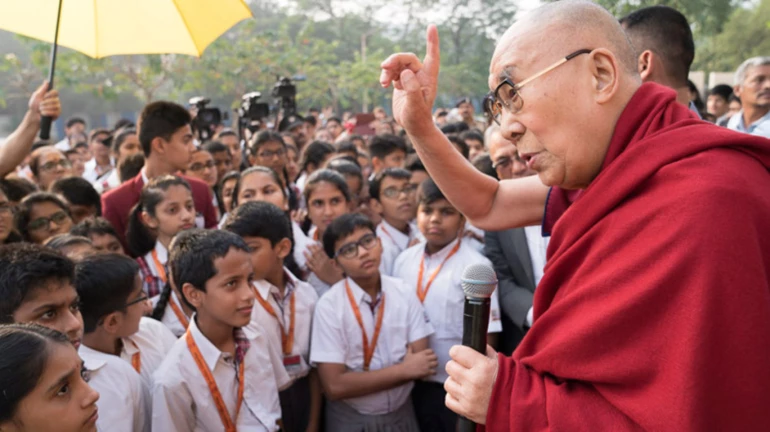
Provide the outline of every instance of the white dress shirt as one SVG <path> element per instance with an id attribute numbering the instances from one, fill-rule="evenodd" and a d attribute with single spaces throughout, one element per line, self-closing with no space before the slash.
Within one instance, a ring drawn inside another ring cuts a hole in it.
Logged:
<path id="1" fill-rule="evenodd" d="M 351 371 L 363 372 L 364 360 L 364 353 L 361 329 L 352 309 L 346 292 L 345 281 L 347 280 L 359 308 L 366 332 L 370 341 L 374 334 L 376 309 L 372 312 L 370 306 L 374 300 L 349 277 L 335 284 L 317 303 L 313 326 L 311 346 L 311 360 L 312 364 L 325 363 L 343 364 Z M 382 295 L 385 299 L 383 323 L 370 365 L 370 370 L 379 370 L 401 363 L 407 353 L 408 345 L 433 334 L 433 328 L 426 318 L 425 313 L 416 296 L 400 280 L 386 276 L 381 276 Z M 388 413 L 400 408 L 408 399 L 414 383 L 410 382 L 391 389 L 359 397 L 343 400 L 362 415 L 378 415 Z"/>
<path id="2" fill-rule="evenodd" d="M 111 166 L 110 170 L 105 172 L 100 175 L 97 171 L 98 167 L 95 157 L 84 163 L 84 172 L 82 177 L 94 185 L 101 182 L 106 180 L 110 173 L 114 171 L 114 166 Z"/>
<path id="3" fill-rule="evenodd" d="M 312 318 L 314 310 L 318 297 L 313 287 L 293 276 L 287 269 L 283 269 L 287 279 L 286 290 L 286 295 L 282 297 L 277 287 L 264 280 L 253 281 L 257 295 L 271 305 L 278 318 L 273 317 L 259 302 L 255 303 L 252 314 L 252 324 L 262 329 L 265 336 L 277 352 L 283 353 L 282 332 L 289 332 L 291 317 L 290 299 L 293 294 L 295 298 L 295 306 L 293 347 L 290 356 L 300 356 L 300 364 L 295 367 L 290 366 L 285 368 L 292 381 L 305 377 L 310 371 L 310 342 Z"/>
<path id="4" fill-rule="evenodd" d="M 140 365 L 140 374 L 149 392 L 152 387 L 152 379 L 153 375 L 177 340 L 173 333 L 160 322 L 148 317 L 142 317 L 140 321 L 139 330 L 133 335 L 122 340 L 123 347 L 119 356 L 131 365 L 134 354 L 139 353 Z"/>
<path id="5" fill-rule="evenodd" d="M 155 251 L 159 262 L 162 266 L 166 266 L 168 262 L 168 258 L 169 256 L 167 248 L 159 241 L 156 241 L 154 249 L 143 256 L 146 263 L 153 276 L 160 277 L 160 273 L 155 261 L 152 255 L 152 252 Z M 145 293 L 148 290 L 145 288 Z"/>
<path id="6" fill-rule="evenodd" d="M 491 266 L 490 261 L 478 252 L 469 243 L 469 239 L 463 239 L 457 252 L 445 263 L 433 281 L 427 293 L 423 305 L 430 321 L 436 330 L 435 334 L 430 338 L 430 345 L 437 355 L 439 363 L 436 374 L 426 380 L 442 383 L 449 377 L 445 370 L 446 364 L 450 359 L 449 352 L 451 346 L 462 344 L 464 306 L 465 298 L 461 283 L 462 272 L 468 265 L 481 263 Z M 456 240 L 431 256 L 425 253 L 425 244 L 420 244 L 412 247 L 403 252 L 395 262 L 395 276 L 405 281 L 411 291 L 416 293 L 420 262 L 424 254 L 423 289 L 425 288 L 431 275 L 449 254 L 456 244 Z M 497 290 L 491 295 L 490 319 L 487 332 L 494 333 L 502 331 Z"/>
<path id="7" fill-rule="evenodd" d="M 184 314 L 184 310 L 182 306 L 182 301 L 176 294 L 176 292 L 172 290 L 171 295 L 164 311 L 164 313 L 160 322 L 167 327 L 176 338 L 181 337 L 186 332 L 187 328 L 179 319 L 172 309 L 171 302 L 175 302 L 182 314 Z M 154 308 L 160 300 L 160 294 L 150 299 Z M 186 317 L 189 323 L 190 317 Z"/>
<path id="8" fill-rule="evenodd" d="M 383 219 L 376 229 L 377 237 L 381 239 L 382 249 L 381 261 L 379 269 L 382 275 L 393 276 L 393 266 L 399 254 L 409 247 L 410 242 L 418 238 L 419 231 L 414 223 L 410 223 L 408 227 L 408 235 L 402 232 L 391 225 Z"/>
<path id="9" fill-rule="evenodd" d="M 96 403 L 99 410 L 99 417 L 97 421 L 97 430 L 101 432 L 150 432 L 151 401 L 149 392 L 143 384 L 142 379 L 129 364 L 117 356 L 100 352 L 81 344 L 78 352 L 88 372 L 89 377 L 88 384 L 101 395 Z"/>
<path id="10" fill-rule="evenodd" d="M 530 254 L 535 285 L 538 285 L 544 274 L 544 268 L 546 261 L 546 252 L 550 237 L 542 237 L 542 227 L 539 225 L 524 227 L 525 236 Z M 527 327 L 533 326 L 533 307 L 530 307 L 526 317 L 526 323 Z"/>
<path id="11" fill-rule="evenodd" d="M 153 431 L 174 432 L 198 432 L 221 431 L 224 427 L 208 386 L 189 350 L 185 337 L 178 339 L 166 358 L 154 375 L 152 425 Z M 281 414 L 278 391 L 288 385 L 290 379 L 284 371 L 280 354 L 274 350 L 258 329 L 249 326 L 242 328 L 251 344 L 244 357 L 244 387 L 243 403 L 235 423 L 238 431 L 277 431 Z M 222 352 L 201 333 L 193 317 L 190 323 L 189 330 L 214 378 L 231 417 L 235 414 L 238 389 L 238 370 L 232 355 Z"/>
<path id="12" fill-rule="evenodd" d="M 113 169 L 104 181 L 97 182 L 93 183 L 94 187 L 99 194 L 101 194 L 105 192 L 118 187 L 121 183 L 117 169 Z"/>
<path id="13" fill-rule="evenodd" d="M 300 269 L 304 271 L 307 270 L 307 261 L 304 254 L 308 249 L 308 245 L 312 244 L 313 242 L 302 230 L 298 222 L 292 221 L 292 227 L 294 243 L 294 258 Z"/>

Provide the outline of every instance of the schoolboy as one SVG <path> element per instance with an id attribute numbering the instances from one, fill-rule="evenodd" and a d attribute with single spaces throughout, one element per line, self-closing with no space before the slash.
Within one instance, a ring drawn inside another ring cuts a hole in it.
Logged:
<path id="1" fill-rule="evenodd" d="M 404 280 L 417 295 L 424 306 L 427 315 L 437 332 L 430 338 L 430 345 L 438 357 L 439 365 L 436 374 L 416 384 L 412 395 L 421 430 L 454 432 L 457 416 L 444 406 L 446 393 L 443 386 L 447 376 L 445 368 L 449 359 L 449 348 L 462 343 L 464 296 L 461 284 L 462 273 L 469 264 L 492 264 L 461 236 L 465 223 L 465 218 L 446 199 L 433 180 L 428 179 L 419 187 L 417 224 L 426 241 L 404 251 L 396 260 L 393 275 Z M 502 331 L 497 294 L 493 293 L 492 298 L 488 333 L 496 333 Z"/>
<path id="2" fill-rule="evenodd" d="M 86 257 L 76 264 L 76 286 L 80 296 L 85 332 L 79 353 L 90 375 L 89 384 L 101 394 L 97 404 L 101 413 L 96 425 L 101 430 L 150 430 L 151 403 L 150 394 L 152 372 L 157 368 L 175 339 L 162 324 L 143 318 L 149 307 L 147 298 L 143 291 L 137 262 L 125 256 L 116 254 L 103 254 Z"/>
<path id="3" fill-rule="evenodd" d="M 294 275 L 289 267 L 299 273 L 299 269 L 292 259 L 292 224 L 286 212 L 275 205 L 267 202 L 247 202 L 237 207 L 227 219 L 224 229 L 240 236 L 251 249 L 251 260 L 254 267 L 254 278 L 253 287 L 257 302 L 253 310 L 251 324 L 264 330 L 265 335 L 276 351 L 283 353 L 283 366 L 291 380 L 291 385 L 279 393 L 284 430 L 291 431 L 314 431 L 319 429 L 322 400 L 322 394 L 316 371 L 310 367 L 310 336 L 313 313 L 318 296 L 314 288 Z"/>
<path id="4" fill-rule="evenodd" d="M 420 242 L 419 232 L 413 223 L 416 213 L 416 205 L 415 201 L 416 187 L 410 183 L 411 172 L 401 168 L 387 168 L 375 176 L 369 185 L 370 203 L 372 210 L 379 214 L 382 219 L 376 230 L 377 235 L 381 242 L 383 251 L 380 268 L 381 273 L 387 275 L 393 275 L 393 265 L 398 255 L 415 242 Z"/>
<path id="5" fill-rule="evenodd" d="M 323 235 L 324 251 L 347 276 L 335 285 L 318 301 L 314 318 L 311 346 L 311 362 L 317 365 L 322 385 L 327 396 L 325 427 L 331 431 L 419 431 L 410 399 L 413 381 L 436 373 L 436 356 L 428 347 L 428 336 L 434 332 L 415 295 L 399 280 L 379 274 L 379 264 L 382 248 L 371 221 L 359 214 L 346 214 L 333 221 Z"/>
<path id="6" fill-rule="evenodd" d="M 183 301 L 196 311 L 184 336 L 178 340 L 154 376 L 152 429 L 157 431 L 186 432 L 195 430 L 256 431 L 278 431 L 281 415 L 278 392 L 288 384 L 289 378 L 284 371 L 279 353 L 274 351 L 264 335 L 247 326 L 250 322 L 255 300 L 251 285 L 253 274 L 249 248 L 241 238 L 227 231 L 191 229 L 181 233 L 172 241 L 169 261 L 174 283 L 180 288 Z"/>
<path id="7" fill-rule="evenodd" d="M 387 134 L 373 136 L 369 144 L 369 150 L 373 171 L 372 175 L 375 176 L 386 168 L 394 167 L 395 168 L 403 168 L 407 152 L 407 148 L 405 140 L 397 135 Z"/>

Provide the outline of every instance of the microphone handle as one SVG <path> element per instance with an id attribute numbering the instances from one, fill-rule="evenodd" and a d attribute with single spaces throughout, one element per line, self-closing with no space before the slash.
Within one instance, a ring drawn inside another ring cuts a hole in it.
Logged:
<path id="1" fill-rule="evenodd" d="M 481 354 L 486 354 L 487 338 L 487 334 L 490 312 L 490 298 L 466 298 L 464 306 L 463 327 L 463 335 L 462 344 L 472 348 Z M 475 432 L 477 424 L 461 416 L 458 419 L 458 432 Z"/>
<path id="2" fill-rule="evenodd" d="M 52 118 L 48 116 L 43 116 L 41 119 L 39 137 L 42 140 L 48 140 L 50 137 L 50 132 L 52 124 Z"/>

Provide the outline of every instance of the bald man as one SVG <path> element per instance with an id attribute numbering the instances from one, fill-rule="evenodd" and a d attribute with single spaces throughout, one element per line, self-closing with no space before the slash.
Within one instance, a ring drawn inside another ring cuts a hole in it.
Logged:
<path id="1" fill-rule="evenodd" d="M 641 84 L 634 51 L 618 22 L 602 8 L 589 2 L 563 1 L 547 4 L 511 26 L 498 43 L 490 67 L 491 113 L 537 177 L 498 182 L 473 170 L 432 123 L 431 110 L 436 94 L 440 55 L 436 27 L 429 27 L 426 57 L 422 61 L 413 54 L 394 54 L 382 63 L 381 85 L 394 85 L 394 117 L 401 123 L 428 170 L 450 201 L 476 226 L 490 231 L 542 222 L 544 231 L 551 233 L 547 268 L 534 296 L 533 325 L 511 357 L 499 356 L 489 349 L 486 357 L 466 347 L 452 347 L 448 371 L 446 406 L 492 431 L 631 431 L 770 430 L 770 368 L 766 367 L 770 352 L 770 199 L 765 186 L 770 183 L 770 148 L 762 138 L 743 135 L 698 121 L 677 99 L 674 90 L 652 83 Z"/>
<path id="2" fill-rule="evenodd" d="M 637 58 L 638 71 L 643 82 L 654 82 L 674 89 L 677 93 L 677 101 L 689 107 L 691 103 L 688 85 L 688 77 L 695 53 L 695 46 L 690 26 L 685 16 L 674 8 L 658 5 L 639 9 L 620 19 L 620 23 L 629 38 Z"/>

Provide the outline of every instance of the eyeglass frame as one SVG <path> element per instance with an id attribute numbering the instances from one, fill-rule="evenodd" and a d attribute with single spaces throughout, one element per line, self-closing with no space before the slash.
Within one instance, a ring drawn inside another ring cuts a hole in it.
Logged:
<path id="1" fill-rule="evenodd" d="M 40 165 L 40 170 L 46 172 L 50 172 L 54 171 L 57 167 L 61 167 L 63 169 L 71 168 L 73 163 L 66 158 L 62 158 L 56 162 L 52 161 Z M 51 167 L 45 167 L 49 165 Z"/>
<path id="2" fill-rule="evenodd" d="M 213 170 L 217 167 L 216 163 L 213 159 L 204 163 L 200 162 L 197 162 L 190 165 L 189 170 L 195 172 L 199 172 L 204 170 L 208 168 Z"/>
<path id="3" fill-rule="evenodd" d="M 276 156 L 280 158 L 287 155 L 287 150 L 285 147 L 274 151 L 268 150 L 259 151 L 256 155 L 260 158 L 268 159 Z"/>
<path id="4" fill-rule="evenodd" d="M 359 251 L 362 246 L 366 250 L 372 250 L 379 242 L 379 238 L 375 233 L 371 233 L 363 236 L 356 241 L 347 243 L 341 246 L 335 251 L 334 258 L 338 258 L 341 256 L 346 259 L 353 259 L 359 256 Z M 342 254 L 342 249 L 354 245 L 355 245 L 355 254 L 351 256 L 346 256 Z M 371 239 L 375 240 L 371 247 L 367 248 L 363 243 L 363 239 Z"/>
<path id="5" fill-rule="evenodd" d="M 134 300 L 129 302 L 124 305 L 124 309 L 139 303 L 150 300 L 146 293 L 145 295 L 143 292 L 142 296 Z"/>
<path id="6" fill-rule="evenodd" d="M 512 101 L 516 98 L 522 99 L 522 108 L 523 106 L 523 100 L 520 95 L 520 90 L 526 85 L 538 78 L 555 69 L 559 66 L 580 55 L 584 54 L 588 54 L 594 51 L 593 49 L 580 49 L 564 57 L 542 70 L 524 80 L 518 84 L 513 83 L 510 78 L 506 78 L 497 85 L 495 89 L 487 94 L 484 99 L 484 108 L 488 116 L 499 125 L 500 121 L 494 114 L 493 108 L 498 101 L 501 107 L 498 114 L 502 114 L 504 107 L 513 113 L 521 111 L 521 106 L 515 111 L 504 103 L 498 96 L 499 90 L 506 84 L 510 86 L 516 93 L 511 100 Z"/>
<path id="7" fill-rule="evenodd" d="M 41 217 L 30 221 L 27 225 L 27 231 L 40 231 L 44 229 L 49 230 L 51 222 L 55 222 L 58 226 L 67 219 L 73 220 L 72 219 L 71 215 L 64 210 L 59 210 L 51 215 L 50 217 Z M 40 226 L 41 227 L 33 228 L 32 226 L 34 223 L 45 219 L 46 223 L 45 224 Z M 57 222 L 54 217 L 61 214 L 64 215 L 66 219 L 62 219 L 61 222 Z"/>
<path id="8" fill-rule="evenodd" d="M 418 185 L 410 183 L 400 189 L 395 186 L 391 186 L 381 191 L 380 195 L 389 198 L 394 199 L 392 198 L 397 198 L 402 194 L 408 197 L 414 194 L 418 188 Z M 394 191 L 396 195 L 389 196 L 390 192 L 387 191 Z"/>

